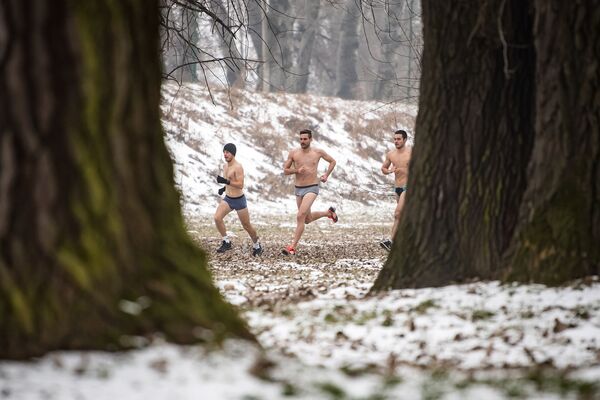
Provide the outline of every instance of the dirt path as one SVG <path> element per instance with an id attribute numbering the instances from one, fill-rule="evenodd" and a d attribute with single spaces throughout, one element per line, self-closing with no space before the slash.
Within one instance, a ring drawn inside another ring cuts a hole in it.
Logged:
<path id="1" fill-rule="evenodd" d="M 273 306 L 278 303 L 286 303 L 313 298 L 318 293 L 322 294 L 334 289 L 353 288 L 345 294 L 351 299 L 367 292 L 385 260 L 387 253 L 377 244 L 390 230 L 390 223 L 374 217 L 352 217 L 351 222 L 333 224 L 328 220 L 322 219 L 307 226 L 296 256 L 282 256 L 281 251 L 290 240 L 295 226 L 291 216 L 286 218 L 257 218 L 254 224 L 259 234 L 265 251 L 261 257 L 251 257 L 251 241 L 234 216 L 225 221 L 233 236 L 233 250 L 218 255 L 214 250 L 220 245 L 220 239 L 211 221 L 198 219 L 190 225 L 190 232 L 195 239 L 209 254 L 211 271 L 217 283 L 230 301 L 242 306 Z"/>

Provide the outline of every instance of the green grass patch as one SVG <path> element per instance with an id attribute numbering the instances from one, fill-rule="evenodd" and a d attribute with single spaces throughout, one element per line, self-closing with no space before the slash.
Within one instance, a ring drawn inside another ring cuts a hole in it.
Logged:
<path id="1" fill-rule="evenodd" d="M 486 320 L 492 318 L 495 314 L 494 312 L 487 310 L 474 310 L 471 316 L 471 321 Z"/>
<path id="2" fill-rule="evenodd" d="M 330 382 L 325 382 L 317 385 L 318 388 L 324 393 L 330 396 L 330 398 L 335 399 L 343 399 L 347 397 L 345 392 L 343 389 L 336 385 Z"/>
<path id="3" fill-rule="evenodd" d="M 438 306 L 437 305 L 435 301 L 431 299 L 429 299 L 424 301 L 417 305 L 414 309 L 417 313 L 422 314 L 426 313 L 430 308 L 434 308 Z"/>

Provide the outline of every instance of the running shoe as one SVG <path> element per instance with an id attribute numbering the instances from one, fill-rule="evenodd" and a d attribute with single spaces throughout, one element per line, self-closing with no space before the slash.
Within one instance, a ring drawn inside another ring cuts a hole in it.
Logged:
<path id="1" fill-rule="evenodd" d="M 228 241 L 223 240 L 221 246 L 215 251 L 218 253 L 223 253 L 227 251 L 232 249 L 232 245 L 231 242 L 226 242 Z"/>
<path id="2" fill-rule="evenodd" d="M 338 217 L 336 213 L 336 210 L 332 205 L 328 210 L 329 213 L 327 217 L 333 221 L 334 223 L 338 222 Z"/>
<path id="3" fill-rule="evenodd" d="M 392 242 L 392 241 L 388 239 L 386 239 L 379 242 L 379 243 L 382 248 L 389 252 L 390 250 L 391 252 Z"/>
<path id="4" fill-rule="evenodd" d="M 259 244 L 258 243 L 258 247 L 253 249 L 252 255 L 256 257 L 256 256 L 260 256 L 263 252 L 263 249 L 261 245 Z"/>
<path id="5" fill-rule="evenodd" d="M 288 245 L 288 247 L 287 245 L 283 251 L 282 249 L 282 253 L 285 255 L 296 255 L 296 252 L 295 248 L 290 245 Z"/>

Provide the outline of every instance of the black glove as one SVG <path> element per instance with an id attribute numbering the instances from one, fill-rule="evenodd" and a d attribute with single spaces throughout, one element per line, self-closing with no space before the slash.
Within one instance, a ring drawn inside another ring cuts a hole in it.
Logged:
<path id="1" fill-rule="evenodd" d="M 218 184 L 219 183 L 229 185 L 231 181 L 219 175 L 216 179 Z"/>
<path id="2" fill-rule="evenodd" d="M 221 195 L 225 192 L 226 188 L 227 187 L 224 187 L 218 190 L 218 194 Z"/>

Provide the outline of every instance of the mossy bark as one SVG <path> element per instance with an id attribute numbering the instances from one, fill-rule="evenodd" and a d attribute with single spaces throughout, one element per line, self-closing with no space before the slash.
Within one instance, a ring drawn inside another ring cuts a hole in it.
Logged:
<path id="1" fill-rule="evenodd" d="M 600 46 L 600 11 L 594 1 L 567 2 L 538 0 L 529 2 L 505 0 L 497 2 L 458 1 L 439 2 L 423 1 L 424 48 L 420 103 L 416 129 L 416 143 L 409 175 L 407 202 L 392 252 L 376 281 L 373 289 L 444 285 L 473 278 L 533 281 L 554 284 L 599 272 L 600 268 Z"/>
<path id="2" fill-rule="evenodd" d="M 179 198 L 173 184 L 172 163 L 165 148 L 159 116 L 160 84 L 160 61 L 158 45 L 158 3 L 137 0 L 53 1 L 8 1 L 0 5 L 0 37 L 5 37 L 0 62 L 0 247 L 0 358 L 28 358 L 55 349 L 117 349 L 128 345 L 124 337 L 162 332 L 167 339 L 180 343 L 194 343 L 208 336 L 198 333 L 209 331 L 215 340 L 228 335 L 253 338 L 232 307 L 225 303 L 212 283 L 206 267 L 206 256 L 187 237 L 180 211 Z"/>
<path id="3" fill-rule="evenodd" d="M 527 189 L 520 213 L 520 224 L 507 258 L 506 269 L 503 273 L 504 279 L 531 280 L 556 285 L 569 279 L 600 273 L 600 9 L 595 1 L 572 2 L 536 0 L 535 46 L 537 57 L 536 80 L 536 140 L 531 162 Z"/>

